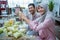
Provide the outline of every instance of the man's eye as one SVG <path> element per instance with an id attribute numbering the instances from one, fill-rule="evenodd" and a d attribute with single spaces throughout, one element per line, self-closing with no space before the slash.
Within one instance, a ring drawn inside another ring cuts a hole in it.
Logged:
<path id="1" fill-rule="evenodd" d="M 30 8 L 29 7 L 29 9 L 30 9 Z"/>

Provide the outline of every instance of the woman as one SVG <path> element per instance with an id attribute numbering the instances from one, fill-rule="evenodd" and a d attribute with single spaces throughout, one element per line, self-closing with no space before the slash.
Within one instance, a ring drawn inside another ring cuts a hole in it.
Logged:
<path id="1" fill-rule="evenodd" d="M 33 31 L 35 31 L 39 33 L 38 39 L 36 40 L 57 40 L 55 38 L 54 25 L 54 21 L 52 17 L 53 17 L 53 13 L 49 11 L 48 12 L 47 5 L 42 3 L 39 5 L 38 6 L 38 11 L 40 14 L 41 15 L 40 18 L 35 19 L 37 20 L 32 21 L 28 19 L 24 16 L 24 14 L 20 14 L 20 17 L 22 15 L 22 17 L 21 18 L 27 22 L 25 23 L 28 23 L 30 27 Z"/>

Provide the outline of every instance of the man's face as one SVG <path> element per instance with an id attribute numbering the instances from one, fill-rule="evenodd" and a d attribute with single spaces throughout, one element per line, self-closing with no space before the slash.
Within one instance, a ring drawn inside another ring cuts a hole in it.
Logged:
<path id="1" fill-rule="evenodd" d="M 32 5 L 28 7 L 30 13 L 33 14 L 35 13 L 35 9 Z"/>

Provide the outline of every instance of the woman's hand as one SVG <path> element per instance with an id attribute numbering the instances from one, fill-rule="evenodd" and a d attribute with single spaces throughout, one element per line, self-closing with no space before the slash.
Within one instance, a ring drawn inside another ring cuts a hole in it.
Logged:
<path id="1" fill-rule="evenodd" d="M 21 12 L 19 12 L 19 17 L 24 20 L 25 18 L 26 20 L 26 16 Z"/>
<path id="2" fill-rule="evenodd" d="M 19 12 L 19 17 L 27 23 L 31 22 L 29 21 L 31 20 L 27 19 L 27 17 L 21 12 Z"/>

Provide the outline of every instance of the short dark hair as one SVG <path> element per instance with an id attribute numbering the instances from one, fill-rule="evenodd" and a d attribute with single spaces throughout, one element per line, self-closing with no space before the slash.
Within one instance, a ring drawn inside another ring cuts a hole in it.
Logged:
<path id="1" fill-rule="evenodd" d="M 27 6 L 30 7 L 28 6 L 33 6 L 35 9 L 35 5 L 32 3 L 31 3 Z"/>

